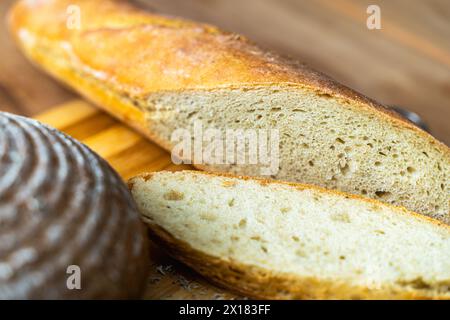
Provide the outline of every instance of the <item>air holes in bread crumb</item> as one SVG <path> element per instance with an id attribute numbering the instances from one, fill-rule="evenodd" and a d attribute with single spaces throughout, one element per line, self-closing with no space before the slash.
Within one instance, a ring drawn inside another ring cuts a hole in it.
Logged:
<path id="1" fill-rule="evenodd" d="M 314 162 L 311 160 L 307 163 L 312 167 L 314 166 Z"/>
<path id="2" fill-rule="evenodd" d="M 240 226 L 238 227 L 244 228 L 246 226 L 247 222 L 247 221 L 246 219 L 242 219 L 240 220 L 238 225 Z"/>
<path id="3" fill-rule="evenodd" d="M 265 253 L 268 253 L 268 249 L 264 246 L 261 246 L 261 250 Z"/>
<path id="4" fill-rule="evenodd" d="M 346 223 L 350 223 L 351 222 L 350 217 L 347 212 L 343 212 L 339 213 L 335 213 L 331 214 L 330 218 L 334 221 Z"/>
<path id="5" fill-rule="evenodd" d="M 188 112 L 187 119 L 189 119 L 195 115 L 196 113 L 197 115 L 197 111 L 193 111 L 189 113 Z"/>
<path id="6" fill-rule="evenodd" d="M 300 238 L 299 240 L 299 237 L 296 236 L 292 236 L 292 240 L 296 242 L 299 242 Z"/>
<path id="7" fill-rule="evenodd" d="M 411 167 L 407 167 L 407 172 L 411 174 L 415 172 L 417 170 L 415 168 Z"/>
<path id="8" fill-rule="evenodd" d="M 381 162 L 379 161 L 377 161 L 373 164 L 376 166 L 380 166 L 381 164 Z"/>
<path id="9" fill-rule="evenodd" d="M 391 194 L 391 192 L 385 191 L 376 191 L 375 194 L 378 198 L 385 198 L 390 196 Z"/>
<path id="10" fill-rule="evenodd" d="M 184 194 L 180 192 L 174 190 L 170 190 L 170 191 L 164 194 L 163 197 L 166 200 L 172 201 L 176 201 L 184 199 Z"/>
<path id="11" fill-rule="evenodd" d="M 233 207 L 234 205 L 235 199 L 233 198 L 228 201 L 228 205 L 229 207 Z"/>
<path id="12" fill-rule="evenodd" d="M 336 142 L 343 144 L 345 144 L 345 141 L 338 137 L 337 139 L 336 137 Z"/>
<path id="13" fill-rule="evenodd" d="M 205 221 L 215 221 L 217 220 L 217 216 L 211 213 L 203 213 L 201 214 L 200 215 L 200 219 L 204 220 Z"/>
<path id="14" fill-rule="evenodd" d="M 342 175 L 344 175 L 344 176 L 348 174 L 350 170 L 350 168 L 348 164 L 349 163 L 345 163 L 345 165 L 340 167 L 340 172 L 341 170 Z"/>
<path id="15" fill-rule="evenodd" d="M 292 208 L 286 207 L 282 208 L 280 210 L 281 213 L 286 213 L 292 210 L 290 209 Z"/>
<path id="16" fill-rule="evenodd" d="M 295 254 L 299 257 L 305 257 L 307 256 L 305 251 L 301 249 L 297 249 L 295 252 Z"/>

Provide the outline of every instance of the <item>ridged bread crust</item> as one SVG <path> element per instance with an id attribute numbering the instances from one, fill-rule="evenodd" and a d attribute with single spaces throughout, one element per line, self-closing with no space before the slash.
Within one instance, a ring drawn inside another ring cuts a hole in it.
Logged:
<path id="1" fill-rule="evenodd" d="M 376 198 L 376 192 L 389 193 L 393 199 L 385 199 L 426 215 L 430 215 L 448 223 L 450 219 L 449 211 L 450 201 L 443 199 L 448 193 L 449 183 L 450 153 L 449 148 L 428 134 L 378 103 L 295 61 L 261 49 L 244 37 L 222 31 L 212 26 L 153 14 L 132 7 L 124 1 L 108 0 L 42 0 L 38 1 L 19 1 L 10 12 L 10 27 L 20 46 L 28 57 L 54 76 L 70 86 L 114 116 L 132 126 L 167 150 L 172 151 L 174 145 L 166 133 L 181 125 L 175 118 L 183 110 L 166 110 L 154 105 L 152 98 L 168 94 L 177 95 L 239 90 L 245 92 L 274 87 L 282 91 L 300 90 L 313 96 L 335 101 L 346 110 L 389 125 L 390 130 L 404 133 L 413 139 L 414 148 L 422 148 L 429 153 L 416 152 L 427 164 L 428 175 L 432 175 L 437 163 L 441 177 L 429 177 L 418 182 L 421 193 L 420 200 L 410 200 L 418 194 L 412 184 L 402 189 L 397 185 L 406 186 L 399 177 L 388 186 L 378 175 L 376 188 L 388 187 L 388 190 L 373 189 L 368 192 L 372 185 L 358 186 L 359 190 L 352 190 L 355 181 L 343 181 L 341 186 L 334 185 L 330 177 L 305 180 L 303 175 L 289 177 L 290 172 L 295 172 L 297 168 L 283 168 L 283 174 L 276 179 L 301 181 L 361 194 Z M 221 168 L 204 164 L 193 164 L 198 168 L 208 170 L 226 170 L 240 174 L 253 175 L 252 171 L 245 168 Z M 73 8 L 79 8 L 80 18 L 79 28 L 73 25 Z M 317 171 L 324 174 L 330 164 L 317 164 Z M 326 150 L 322 151 L 320 162 L 327 159 Z M 308 161 L 302 159 L 300 170 L 307 166 Z M 214 111 L 207 105 L 202 110 L 206 113 Z M 386 173 L 390 177 L 394 168 L 386 168 Z M 297 162 L 298 156 L 291 156 L 290 160 Z M 173 121 L 169 126 L 165 120 Z M 368 129 L 367 136 L 373 134 Z M 439 192 L 439 200 L 434 199 Z"/>
<path id="2" fill-rule="evenodd" d="M 194 248 L 184 240 L 176 237 L 141 211 L 143 218 L 149 229 L 150 238 L 156 243 L 165 249 L 168 254 L 188 265 L 213 282 L 230 290 L 253 298 L 266 299 L 392 299 L 450 299 L 449 294 L 435 294 L 422 290 L 394 285 L 372 288 L 365 286 L 356 286 L 346 281 L 330 281 L 323 277 L 305 277 L 294 274 L 281 273 L 254 265 L 244 264 L 236 260 L 211 255 Z M 280 185 L 288 186 L 300 191 L 309 190 L 344 198 L 356 200 L 370 205 L 386 207 L 395 215 L 413 216 L 423 223 L 431 224 L 444 229 L 446 233 L 450 230 L 450 226 L 431 218 L 408 211 L 403 208 L 382 203 L 378 201 L 310 185 L 242 176 L 236 176 L 228 174 L 193 171 L 183 171 L 188 177 L 191 173 L 200 175 L 253 181 L 258 182 L 261 186 Z M 152 179 L 155 173 L 145 173 L 129 180 L 128 185 L 135 198 L 135 184 L 143 180 L 147 181 Z M 233 186 L 233 182 L 225 179 L 223 184 Z M 360 251 L 365 248 L 355 248 Z"/>

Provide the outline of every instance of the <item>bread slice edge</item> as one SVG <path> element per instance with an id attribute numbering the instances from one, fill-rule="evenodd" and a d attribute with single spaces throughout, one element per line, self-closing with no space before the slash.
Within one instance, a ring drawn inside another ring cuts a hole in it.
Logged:
<path id="1" fill-rule="evenodd" d="M 276 272 L 260 267 L 233 260 L 211 255 L 196 249 L 183 240 L 178 239 L 165 229 L 144 216 L 143 219 L 150 230 L 149 234 L 151 239 L 166 250 L 168 254 L 189 266 L 214 283 L 238 293 L 254 298 L 269 299 L 450 299 L 450 295 L 438 293 L 434 290 L 418 289 L 398 285 L 374 288 L 353 285 L 344 281 L 332 281 L 315 277 L 303 277 L 293 274 Z M 189 170 L 184 172 L 216 177 L 237 178 L 259 182 L 261 185 L 274 184 L 291 186 L 299 190 L 311 189 L 316 191 L 340 196 L 365 202 L 374 205 L 387 207 L 397 214 L 413 216 L 422 222 L 436 225 L 450 230 L 450 226 L 439 221 L 407 210 L 401 207 L 397 207 L 374 200 L 309 185 L 241 176 L 219 173 L 213 173 Z M 128 183 L 131 190 L 136 179 L 150 180 L 155 173 L 145 173 L 133 178 Z"/>

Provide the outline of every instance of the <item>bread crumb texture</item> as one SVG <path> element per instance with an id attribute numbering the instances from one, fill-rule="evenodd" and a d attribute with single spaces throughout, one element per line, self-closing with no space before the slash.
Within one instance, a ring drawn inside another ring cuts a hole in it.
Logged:
<path id="1" fill-rule="evenodd" d="M 219 260 L 228 267 L 241 266 L 240 280 L 233 283 L 234 289 L 243 291 L 257 297 L 286 298 L 306 297 L 311 298 L 362 298 L 366 297 L 391 298 L 399 297 L 450 298 L 450 230 L 448 226 L 431 219 L 371 200 L 367 200 L 314 188 L 278 183 L 265 183 L 252 179 L 245 180 L 236 178 L 187 171 L 171 173 L 167 172 L 155 173 L 146 181 L 139 177 L 133 179 L 132 193 L 145 220 L 151 228 L 162 228 L 177 242 L 185 244 L 195 252 L 205 256 L 205 261 Z M 198 258 L 193 264 L 190 259 L 190 255 L 180 253 L 181 259 L 206 275 L 211 272 Z M 214 271 L 215 279 L 227 286 L 232 282 L 226 272 L 218 268 Z M 274 287 L 273 279 L 292 279 L 283 287 L 278 281 L 277 293 L 267 293 L 267 288 Z M 305 283 L 306 279 L 315 279 L 316 286 L 296 288 L 296 283 Z M 266 275 L 257 281 L 251 276 L 252 269 Z M 343 295 L 342 286 L 346 288 Z"/>
<path id="2" fill-rule="evenodd" d="M 304 89 L 276 86 L 249 90 L 236 89 L 156 95 L 148 103 L 151 107 L 147 118 L 151 128 L 164 140 L 170 143 L 172 132 L 178 128 L 185 128 L 194 133 L 193 124 L 199 121 L 205 125 L 221 130 L 223 137 L 228 129 L 278 129 L 280 138 L 279 147 L 279 171 L 270 178 L 313 184 L 332 189 L 360 195 L 407 208 L 413 211 L 436 218 L 450 224 L 450 193 L 449 189 L 450 157 L 435 146 L 426 142 L 413 130 L 408 130 L 389 121 L 375 113 L 359 108 L 353 108 L 327 96 L 321 96 Z M 202 167 L 208 170 L 254 176 L 260 176 L 260 165 L 230 163 L 223 165 L 206 164 Z"/>

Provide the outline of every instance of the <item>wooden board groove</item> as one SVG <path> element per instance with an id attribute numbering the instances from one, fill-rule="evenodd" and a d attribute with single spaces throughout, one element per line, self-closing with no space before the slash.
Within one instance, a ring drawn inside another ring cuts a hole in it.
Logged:
<path id="1" fill-rule="evenodd" d="M 171 162 L 170 154 L 155 144 L 145 139 L 139 134 L 83 100 L 74 100 L 38 115 L 34 118 L 40 121 L 54 127 L 83 142 L 100 155 L 120 174 L 125 181 L 131 177 L 143 172 L 163 170 L 172 170 L 193 169 L 188 165 L 176 165 Z M 147 288 L 144 295 L 144 299 L 230 299 L 238 297 L 210 284 L 198 274 L 172 259 L 164 252 L 155 245 L 151 243 L 150 252 L 151 266 L 148 279 Z"/>

